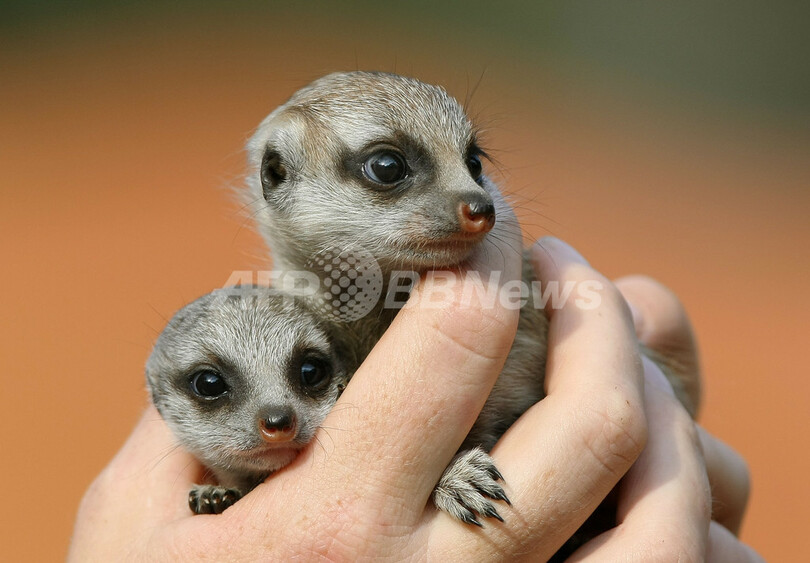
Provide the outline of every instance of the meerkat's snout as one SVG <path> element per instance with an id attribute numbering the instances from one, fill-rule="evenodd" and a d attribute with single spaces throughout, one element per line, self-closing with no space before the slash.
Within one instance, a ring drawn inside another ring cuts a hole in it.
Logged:
<path id="1" fill-rule="evenodd" d="M 493 202 L 488 198 L 476 198 L 469 201 L 461 201 L 458 205 L 458 215 L 460 228 L 463 232 L 471 234 L 484 234 L 490 231 L 495 223 L 495 210 Z"/>
<path id="2" fill-rule="evenodd" d="M 272 443 L 278 443 L 289 442 L 295 438 L 297 429 L 297 422 L 295 414 L 289 406 L 270 406 L 265 408 L 259 413 L 258 420 L 259 431 L 262 438 L 265 442 Z"/>

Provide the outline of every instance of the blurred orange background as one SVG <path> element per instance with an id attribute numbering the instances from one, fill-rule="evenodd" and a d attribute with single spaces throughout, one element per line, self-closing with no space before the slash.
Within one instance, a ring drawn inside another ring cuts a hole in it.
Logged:
<path id="1" fill-rule="evenodd" d="M 810 536 L 804 531 L 810 494 L 810 383 L 805 352 L 810 314 L 810 91 L 801 61 L 803 11 L 781 6 L 759 14 L 744 1 L 732 17 L 719 9 L 653 8 L 530 8 L 507 2 L 495 13 L 482 2 L 434 7 L 419 1 L 409 8 L 362 2 L 345 9 L 318 2 L 295 7 L 253 3 L 158 6 L 122 9 L 91 1 L 69 11 L 48 2 L 0 4 L 0 230 L 3 270 L 0 357 L 4 366 L 4 406 L 0 414 L 6 506 L 0 531 L 4 561 L 56 561 L 65 555 L 78 502 L 87 486 L 122 444 L 146 402 L 142 367 L 158 332 L 175 309 L 225 282 L 233 270 L 266 269 L 269 257 L 231 191 L 242 183 L 244 141 L 262 118 L 299 87 L 325 72 L 358 68 L 395 71 L 443 85 L 460 100 L 474 90 L 472 112 L 485 129 L 485 144 L 499 162 L 494 172 L 514 201 L 528 241 L 550 233 L 569 241 L 607 275 L 647 273 L 673 288 L 689 309 L 701 344 L 705 381 L 701 424 L 742 453 L 750 465 L 754 488 L 742 537 L 770 561 L 806 561 L 810 556 Z"/>

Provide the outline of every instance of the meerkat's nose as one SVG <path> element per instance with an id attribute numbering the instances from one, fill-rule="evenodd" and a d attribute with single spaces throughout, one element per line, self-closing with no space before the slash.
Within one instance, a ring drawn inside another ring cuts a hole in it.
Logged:
<path id="1" fill-rule="evenodd" d="M 285 406 L 274 406 L 265 408 L 260 414 L 259 419 L 259 428 L 262 438 L 267 442 L 286 442 L 291 440 L 295 437 L 296 431 L 296 418 L 292 408 Z"/>
<path id="2" fill-rule="evenodd" d="M 495 223 L 495 208 L 491 201 L 476 200 L 469 202 L 463 201 L 459 204 L 458 213 L 460 224 L 462 231 L 472 234 L 486 233 L 491 230 Z"/>

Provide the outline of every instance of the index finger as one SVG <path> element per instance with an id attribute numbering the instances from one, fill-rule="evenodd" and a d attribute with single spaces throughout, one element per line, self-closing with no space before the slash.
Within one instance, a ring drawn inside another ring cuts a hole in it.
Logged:
<path id="1" fill-rule="evenodd" d="M 531 249 L 535 272 L 541 286 L 551 296 L 546 301 L 546 312 L 550 320 L 548 340 L 549 353 L 546 369 L 547 394 L 551 397 L 570 393 L 583 398 L 594 393 L 594 385 L 609 391 L 618 387 L 630 393 L 637 404 L 642 402 L 643 379 L 631 314 L 623 297 L 610 281 L 594 269 L 572 248 L 558 239 L 547 237 Z M 634 364 L 638 367 L 629 373 L 606 370 L 605 366 L 627 365 Z M 594 378 L 593 373 L 604 373 L 602 378 Z M 591 351 L 587 354 L 580 353 L 585 346 Z"/>
<path id="2" fill-rule="evenodd" d="M 402 310 L 358 370 L 323 426 L 329 429 L 329 449 L 315 448 L 311 455 L 331 483 L 339 481 L 347 496 L 357 491 L 357 496 L 374 505 L 374 512 L 387 514 L 398 520 L 420 518 L 433 488 L 474 422 L 504 364 L 516 331 L 519 311 L 501 297 L 500 291 L 506 282 L 520 276 L 521 260 L 519 232 L 507 221 L 491 235 L 474 258 L 474 270 L 464 269 L 425 276 Z M 357 467 L 363 467 L 363 479 L 357 479 Z"/>

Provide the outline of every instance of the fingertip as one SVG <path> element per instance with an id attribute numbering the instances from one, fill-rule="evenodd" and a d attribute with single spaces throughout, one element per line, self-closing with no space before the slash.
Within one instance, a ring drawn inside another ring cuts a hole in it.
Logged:
<path id="1" fill-rule="evenodd" d="M 565 264 L 571 262 L 589 266 L 589 264 L 581 254 L 571 246 L 560 239 L 550 236 L 546 236 L 538 240 L 531 248 L 530 252 L 538 279 L 546 279 L 546 276 L 540 274 L 539 270 L 546 273 L 550 272 L 552 268 L 559 268 Z"/>
<path id="2" fill-rule="evenodd" d="M 651 344 L 657 341 L 692 342 L 692 329 L 685 309 L 679 298 L 667 287 L 651 277 L 640 275 L 631 275 L 617 279 L 614 283 L 626 299 L 635 315 L 640 319 L 637 328 L 638 337 L 643 341 Z"/>

